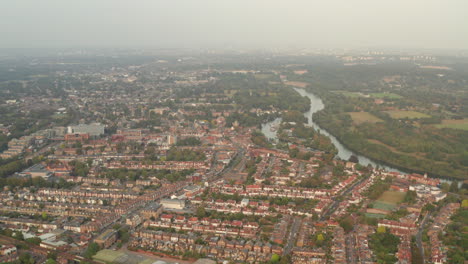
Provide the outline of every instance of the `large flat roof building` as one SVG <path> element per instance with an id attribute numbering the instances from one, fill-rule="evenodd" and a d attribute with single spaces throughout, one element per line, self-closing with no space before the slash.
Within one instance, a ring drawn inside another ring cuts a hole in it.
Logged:
<path id="1" fill-rule="evenodd" d="M 185 202 L 184 200 L 174 199 L 162 199 L 161 201 L 161 205 L 166 209 L 183 209 L 185 206 Z"/>
<path id="2" fill-rule="evenodd" d="M 83 124 L 68 126 L 67 131 L 68 134 L 79 134 L 83 133 L 83 134 L 87 133 L 91 136 L 99 136 L 104 134 L 105 125 L 98 123 L 93 123 L 91 124 Z"/>

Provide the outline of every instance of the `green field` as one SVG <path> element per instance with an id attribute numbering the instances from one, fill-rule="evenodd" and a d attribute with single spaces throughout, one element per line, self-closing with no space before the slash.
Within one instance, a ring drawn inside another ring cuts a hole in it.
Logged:
<path id="1" fill-rule="evenodd" d="M 367 112 L 347 112 L 347 114 L 349 114 L 353 120 L 354 123 L 357 124 L 361 124 L 367 122 L 371 123 L 384 122 L 381 119 Z"/>
<path id="2" fill-rule="evenodd" d="M 379 218 L 383 218 L 386 216 L 382 214 L 366 213 L 365 212 L 366 217 L 373 218 L 377 218 L 381 219 Z"/>
<path id="3" fill-rule="evenodd" d="M 373 208 L 382 210 L 391 211 L 397 206 L 393 204 L 380 201 L 375 201 L 373 204 Z"/>
<path id="4" fill-rule="evenodd" d="M 356 92 L 340 91 L 336 91 L 333 93 L 341 94 L 347 97 L 355 98 L 360 97 L 364 96 L 363 95 L 363 94 Z"/>
<path id="5" fill-rule="evenodd" d="M 390 211 L 394 209 L 398 203 L 400 203 L 404 198 L 406 194 L 406 193 L 402 192 L 392 191 L 385 191 L 373 204 L 373 208 L 378 209 Z"/>
<path id="6" fill-rule="evenodd" d="M 334 91 L 334 93 L 341 94 L 347 97 L 353 98 L 364 97 L 368 97 L 386 99 L 400 99 L 403 97 L 399 95 L 394 93 L 388 93 L 384 92 L 380 93 L 376 93 L 364 94 L 359 92 L 339 91 Z"/>
<path id="7" fill-rule="evenodd" d="M 371 97 L 375 98 L 379 98 L 396 99 L 400 99 L 403 97 L 397 94 L 391 93 L 372 93 L 368 95 L 372 96 Z"/>
<path id="8" fill-rule="evenodd" d="M 267 79 L 271 79 L 275 77 L 275 75 L 271 74 L 264 74 L 260 73 L 262 74 L 256 74 L 254 75 L 256 79 L 263 80 Z"/>
<path id="9" fill-rule="evenodd" d="M 127 253 L 106 249 L 100 251 L 94 256 L 93 257 L 94 260 L 101 261 L 106 263 L 123 264 L 150 264 L 154 262 L 154 260 L 148 258 L 140 254 L 131 252 Z"/>
<path id="10" fill-rule="evenodd" d="M 404 198 L 406 194 L 407 193 L 395 191 L 386 191 L 376 200 L 381 202 L 395 205 L 401 202 Z"/>
<path id="11" fill-rule="evenodd" d="M 420 112 L 413 111 L 395 110 L 393 111 L 384 111 L 389 114 L 391 118 L 396 119 L 405 119 L 403 118 L 414 119 L 428 118 L 432 117 L 428 115 Z"/>
<path id="12" fill-rule="evenodd" d="M 441 124 L 436 125 L 437 128 L 447 128 L 464 130 L 468 130 L 468 119 L 462 119 L 460 120 L 443 120 Z"/>
<path id="13" fill-rule="evenodd" d="M 111 263 L 124 256 L 125 256 L 125 254 L 121 252 L 105 249 L 100 251 L 92 258 L 94 259 L 106 262 L 107 263 Z"/>

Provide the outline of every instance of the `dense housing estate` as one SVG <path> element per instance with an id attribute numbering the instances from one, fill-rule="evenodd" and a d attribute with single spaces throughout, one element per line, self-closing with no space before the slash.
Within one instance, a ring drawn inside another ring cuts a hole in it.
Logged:
<path id="1" fill-rule="evenodd" d="M 120 63 L 70 64 L 68 70 L 53 66 L 45 89 L 35 78 L 17 81 L 35 93 L 36 88 L 44 91 L 26 100 L 0 99 L 0 107 L 35 120 L 28 129 L 18 131 L 16 122 L 5 118 L 0 128 L 0 140 L 6 138 L 0 153 L 0 262 L 18 262 L 28 253 L 39 264 L 52 257 L 59 263 L 92 263 L 115 262 L 125 259 L 137 264 L 160 258 L 187 263 L 216 261 L 220 263 L 418 263 L 454 263 L 461 248 L 456 245 L 446 245 L 443 235 L 456 233 L 461 216 L 467 211 L 465 185 L 434 178 L 434 172 L 415 169 L 408 172 L 364 164 L 355 156 L 343 158 L 331 140 L 313 124 L 309 94 L 311 78 L 317 74 L 304 63 L 295 64 L 273 57 L 254 67 L 233 59 L 237 63 L 216 64 L 218 57 L 209 54 L 208 59 L 176 58 L 143 60 L 139 65 L 137 59 Z M 358 99 L 355 107 L 332 121 L 351 126 L 356 131 L 386 121 L 400 126 L 402 138 L 410 129 L 431 130 L 433 119 L 417 122 L 412 118 L 391 119 L 378 111 L 415 112 L 422 107 L 392 98 L 355 92 L 333 91 Z M 420 65 L 437 62 L 434 58 L 366 55 L 362 56 L 333 54 L 331 62 L 343 67 L 411 62 Z M 376 85 L 398 89 L 412 81 L 401 76 L 384 76 Z M 445 146 L 453 159 L 454 173 L 462 169 L 456 149 Z M 380 129 L 383 139 L 374 138 L 367 140 L 394 150 L 386 141 L 388 129 Z M 429 154 L 422 153 L 432 146 L 425 146 L 417 153 L 407 154 L 428 159 L 441 154 L 432 149 Z M 454 103 L 450 109 L 462 115 L 462 106 Z M 38 111 L 49 118 L 45 121 L 32 114 Z M 363 116 L 375 115 L 371 121 L 362 121 Z M 417 68 L 421 70 L 445 71 L 439 68 Z M 350 137 L 364 145 L 360 137 Z M 460 135 L 453 133 L 450 138 L 454 140 Z M 270 65 L 270 59 L 280 61 Z"/>

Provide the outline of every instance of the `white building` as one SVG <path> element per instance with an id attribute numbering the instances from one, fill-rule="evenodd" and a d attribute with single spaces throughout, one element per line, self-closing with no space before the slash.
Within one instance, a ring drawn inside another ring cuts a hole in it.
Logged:
<path id="1" fill-rule="evenodd" d="M 105 126 L 99 123 L 93 123 L 88 125 L 86 124 L 81 124 L 73 126 L 68 126 L 67 133 L 70 134 L 82 134 L 87 133 L 91 136 L 99 136 L 104 134 L 104 132 Z"/>
<path id="2" fill-rule="evenodd" d="M 165 208 L 163 209 L 183 209 L 185 206 L 185 202 L 184 200 L 174 199 L 162 199 L 161 201 L 161 205 Z"/>

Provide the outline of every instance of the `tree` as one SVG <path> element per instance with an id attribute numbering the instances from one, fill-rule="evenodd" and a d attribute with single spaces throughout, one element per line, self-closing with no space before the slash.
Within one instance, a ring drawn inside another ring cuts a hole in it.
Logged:
<path id="1" fill-rule="evenodd" d="M 323 235 L 324 234 L 318 234 L 317 237 L 317 241 L 324 241 L 325 239 Z"/>
<path id="2" fill-rule="evenodd" d="M 280 260 L 280 256 L 277 254 L 273 254 L 270 261 L 272 263 L 278 263 Z"/>
<path id="3" fill-rule="evenodd" d="M 415 201 L 416 203 L 417 193 L 414 191 L 409 190 L 405 195 L 403 202 L 410 204 L 413 204 Z"/>
<path id="4" fill-rule="evenodd" d="M 291 256 L 289 255 L 284 255 L 286 256 L 282 256 L 280 262 L 278 263 L 283 264 L 287 264 L 292 263 L 291 258 Z"/>
<path id="5" fill-rule="evenodd" d="M 449 191 L 454 193 L 458 192 L 459 188 L 458 187 L 458 183 L 457 181 L 453 181 L 450 185 L 450 187 Z"/>
<path id="6" fill-rule="evenodd" d="M 344 218 L 339 221 L 340 226 L 347 232 L 350 232 L 353 228 L 353 222 L 352 218 L 349 217 L 349 216 Z"/>
<path id="7" fill-rule="evenodd" d="M 359 163 L 359 161 L 358 157 L 353 154 L 353 156 L 352 154 L 348 160 L 351 162 L 355 163 Z"/>
<path id="8" fill-rule="evenodd" d="M 58 263 L 54 260 L 50 258 L 46 260 L 45 264 L 55 264 Z"/>
<path id="9" fill-rule="evenodd" d="M 468 199 L 464 199 L 462 202 L 461 207 L 464 208 L 468 208 Z"/>
<path id="10" fill-rule="evenodd" d="M 57 252 L 53 251 L 51 251 L 47 254 L 47 258 L 50 259 L 55 260 L 56 262 L 57 258 Z"/>
<path id="11" fill-rule="evenodd" d="M 34 264 L 35 262 L 34 258 L 32 257 L 30 253 L 23 253 L 19 256 L 19 260 L 21 264 Z"/>
<path id="12" fill-rule="evenodd" d="M 437 208 L 431 203 L 427 203 L 429 204 L 424 205 L 422 209 L 424 211 L 432 212 Z"/>
<path id="13" fill-rule="evenodd" d="M 89 259 L 97 253 L 100 249 L 99 245 L 96 243 L 94 242 L 90 244 L 89 245 L 85 252 L 84 253 L 84 257 Z"/>
<path id="14" fill-rule="evenodd" d="M 445 182 L 441 184 L 441 189 L 445 192 L 449 192 L 450 190 L 450 185 L 447 183 Z"/>
<path id="15" fill-rule="evenodd" d="M 377 229 L 377 233 L 386 233 L 386 229 L 385 226 L 379 226 Z"/>
<path id="16" fill-rule="evenodd" d="M 324 235 L 320 233 L 321 234 L 318 234 L 316 238 L 316 242 L 317 246 L 321 247 L 322 246 L 325 239 Z"/>
<path id="17" fill-rule="evenodd" d="M 206 216 L 206 211 L 203 205 L 203 204 L 197 208 L 196 213 L 197 217 L 201 218 Z"/>
<path id="18" fill-rule="evenodd" d="M 14 232 L 12 237 L 19 240 L 24 240 L 24 237 L 22 232 L 18 231 Z"/>
<path id="19" fill-rule="evenodd" d="M 31 243 L 37 245 L 38 245 L 42 242 L 41 238 L 37 237 L 33 237 L 25 239 L 26 242 Z"/>

